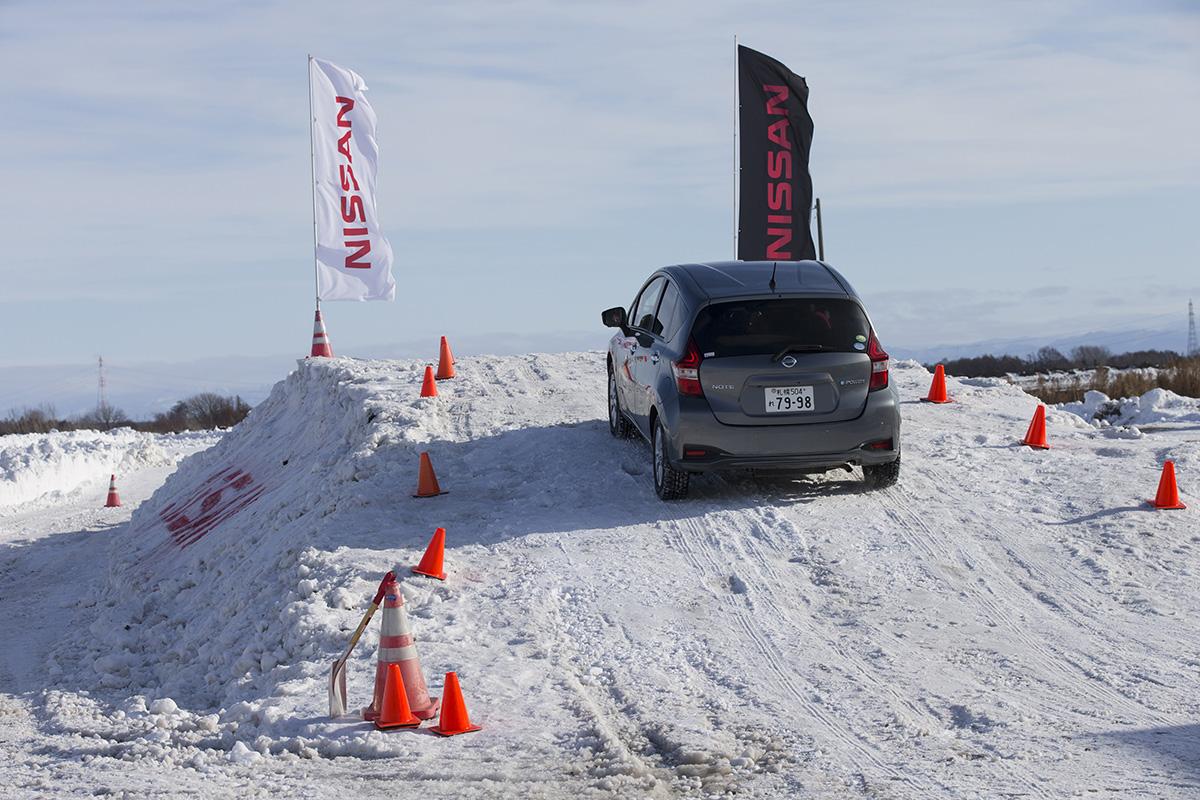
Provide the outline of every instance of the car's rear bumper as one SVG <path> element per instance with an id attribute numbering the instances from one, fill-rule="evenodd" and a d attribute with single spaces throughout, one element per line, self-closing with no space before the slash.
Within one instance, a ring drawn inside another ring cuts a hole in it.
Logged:
<path id="1" fill-rule="evenodd" d="M 823 471 L 847 465 L 880 464 L 894 461 L 899 455 L 899 450 L 883 451 L 856 450 L 838 453 L 762 456 L 744 456 L 722 455 L 710 458 L 699 458 L 685 459 L 674 465 L 676 468 L 691 472 L 704 472 L 722 470 L 743 469 L 804 472 L 809 471 Z"/>
<path id="2" fill-rule="evenodd" d="M 880 464 L 895 460 L 900 451 L 900 421 L 896 391 L 891 388 L 871 394 L 862 414 L 854 420 L 796 425 L 744 426 L 725 425 L 716 420 L 704 399 L 683 398 L 672 420 L 668 412 L 669 452 L 675 468 L 696 472 L 728 469 L 817 470 L 845 465 Z M 890 446 L 881 445 L 890 440 Z"/>

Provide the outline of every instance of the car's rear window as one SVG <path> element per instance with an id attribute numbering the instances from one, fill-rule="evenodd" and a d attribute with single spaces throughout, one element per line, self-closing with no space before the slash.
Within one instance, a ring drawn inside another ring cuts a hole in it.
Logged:
<path id="1" fill-rule="evenodd" d="M 789 347 L 836 352 L 861 352 L 865 350 L 870 325 L 857 303 L 845 299 L 773 298 L 769 299 L 729 301 L 709 305 L 701 310 L 694 325 L 692 334 L 701 353 L 709 357 L 721 357 L 766 354 L 774 355 Z"/>

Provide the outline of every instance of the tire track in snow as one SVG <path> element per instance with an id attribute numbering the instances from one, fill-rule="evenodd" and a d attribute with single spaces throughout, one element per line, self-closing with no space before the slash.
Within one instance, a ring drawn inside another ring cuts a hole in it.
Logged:
<path id="1" fill-rule="evenodd" d="M 797 700 L 802 710 L 840 744 L 862 780 L 867 779 L 862 767 L 867 764 L 878 774 L 885 775 L 888 780 L 901 782 L 926 797 L 933 787 L 926 785 L 919 786 L 912 776 L 902 773 L 884 761 L 878 748 L 872 746 L 833 717 L 793 680 L 792 672 L 787 665 L 787 657 L 758 628 L 758 624 L 735 599 L 723 598 L 722 603 L 728 613 L 736 622 L 759 653 L 774 676 L 777 686 Z M 678 535 L 674 537 L 676 548 L 699 572 L 715 579 L 728 577 L 728 563 L 715 557 L 709 544 L 714 541 L 706 528 L 694 516 L 676 519 L 674 527 Z M 694 546 L 692 541 L 704 541 L 706 546 Z"/>
<path id="2" fill-rule="evenodd" d="M 1029 632 L 1029 627 L 1015 621 L 1032 609 L 1047 613 L 1044 604 L 1035 600 L 1027 608 L 1016 608 L 996 599 L 999 595 L 989 582 L 986 591 L 979 589 L 976 581 L 955 582 L 943 574 L 946 582 L 974 598 L 991 616 L 993 621 L 1015 636 L 1018 641 L 1038 662 L 1043 675 L 1056 674 L 1065 685 L 1074 689 L 1098 708 L 1107 707 L 1119 708 L 1137 717 L 1148 716 L 1156 724 L 1166 721 L 1141 704 L 1131 701 L 1128 697 L 1105 682 L 1088 674 L 1064 654 L 1053 650 L 1045 644 L 1044 637 Z M 957 561 L 965 565 L 966 559 L 958 558 L 948 549 L 937 545 L 938 537 L 923 516 L 913 511 L 912 506 L 917 499 L 908 489 L 900 485 L 870 495 L 878 500 L 911 545 L 921 550 L 932 564 L 938 564 L 940 559 Z M 1007 581 L 1015 591 L 1009 594 L 1024 593 L 1020 586 L 1001 570 L 993 570 L 985 577 Z M 970 573 L 975 574 L 976 570 L 969 568 Z"/>
<path id="3" fill-rule="evenodd" d="M 881 680 L 876 674 L 877 669 L 852 650 L 831 639 L 827 639 L 822 643 L 855 669 L 855 676 L 870 686 L 873 692 L 886 696 L 897 706 L 903 708 L 918 719 L 934 719 L 939 726 L 944 722 L 915 703 L 911 698 L 895 689 L 892 683 Z M 1007 758 L 989 758 L 986 763 L 1007 778 L 1009 785 L 1022 787 L 1026 795 L 1047 798 L 1051 797 L 1038 782 L 1030 778 L 1025 765 Z M 747 545 L 754 541 L 747 537 L 739 537 L 732 540 L 745 557 L 742 563 L 752 567 L 773 585 L 784 585 L 786 580 L 772 565 L 774 559 L 747 552 Z M 769 523 L 773 520 L 788 525 L 801 540 L 802 535 L 791 520 L 779 515 L 774 508 L 767 505 L 767 511 L 760 508 L 751 509 L 750 514 L 757 519 L 756 528 L 774 544 L 779 540 L 773 535 L 775 526 Z M 856 623 L 868 631 L 867 641 L 884 641 L 888 631 L 860 616 Z M 800 623 L 780 607 L 774 607 L 787 626 L 800 627 Z M 956 788 L 941 784 L 942 791 L 951 792 Z M 786 551 L 778 546 L 773 553 L 782 556 Z M 764 497 L 764 505 L 770 504 L 770 498 Z M 840 498 L 830 497 L 831 502 Z"/>
<path id="4" fill-rule="evenodd" d="M 626 793 L 642 798 L 669 798 L 679 796 L 671 784 L 673 774 L 669 765 L 655 765 L 642 758 L 633 748 L 633 736 L 623 728 L 632 726 L 647 746 L 656 751 L 650 738 L 644 734 L 645 720 L 627 713 L 611 687 L 597 692 L 585 685 L 576 668 L 583 655 L 577 636 L 569 631 L 568 619 L 589 627 L 589 632 L 605 639 L 603 648 L 610 656 L 620 648 L 623 658 L 614 659 L 620 663 L 637 663 L 632 646 L 633 639 L 623 622 L 613 623 L 602 611 L 585 617 L 566 607 L 559 592 L 549 591 L 542 595 L 542 602 L 548 604 L 557 624 L 556 636 L 552 637 L 553 660 L 565 676 L 559 684 L 575 698 L 572 709 L 585 725 L 590 727 L 604 747 L 604 753 L 617 762 L 590 766 L 589 772 L 598 786 L 603 789 L 615 774 L 628 779 L 633 785 L 607 788 L 616 796 Z M 563 573 L 585 576 L 587 571 L 579 569 L 567 548 L 559 541 L 558 546 L 567 567 Z M 610 627 L 589 625 L 598 620 L 609 623 Z M 620 637 L 605 635 L 614 628 L 620 631 Z M 648 789 L 640 778 L 648 778 L 654 782 Z"/>

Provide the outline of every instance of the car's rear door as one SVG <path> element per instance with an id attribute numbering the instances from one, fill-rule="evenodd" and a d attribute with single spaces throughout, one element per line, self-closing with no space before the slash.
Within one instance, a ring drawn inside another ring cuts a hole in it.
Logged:
<path id="1" fill-rule="evenodd" d="M 692 333 L 702 356 L 699 377 L 713 413 L 721 423 L 732 425 L 789 425 L 850 420 L 861 415 L 868 396 L 871 364 L 866 352 L 870 328 L 866 315 L 854 300 L 843 297 L 773 297 L 738 299 L 716 302 L 699 311 Z"/>

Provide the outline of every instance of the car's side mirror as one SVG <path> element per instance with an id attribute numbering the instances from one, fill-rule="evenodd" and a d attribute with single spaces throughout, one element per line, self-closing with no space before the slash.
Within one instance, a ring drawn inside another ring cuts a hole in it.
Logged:
<path id="1" fill-rule="evenodd" d="M 603 311 L 601 316 L 603 324 L 607 327 L 618 328 L 627 333 L 627 323 L 626 310 L 622 307 L 615 307 Z"/>

